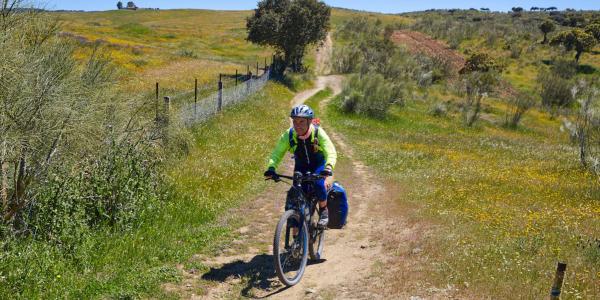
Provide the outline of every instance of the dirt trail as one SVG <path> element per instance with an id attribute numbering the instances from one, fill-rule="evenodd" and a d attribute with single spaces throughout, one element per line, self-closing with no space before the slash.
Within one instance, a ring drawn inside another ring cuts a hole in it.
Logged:
<path id="1" fill-rule="evenodd" d="M 300 283 L 287 289 L 278 281 L 273 268 L 271 244 L 276 224 L 283 211 L 285 194 L 289 186 L 282 184 L 274 184 L 261 195 L 229 213 L 230 217 L 225 223 L 241 218 L 243 223 L 239 229 L 239 236 L 212 257 L 196 256 L 192 260 L 209 266 L 210 270 L 202 274 L 197 270 L 178 266 L 185 278 L 181 284 L 165 284 L 163 289 L 177 294 L 182 298 L 199 299 L 227 299 L 245 297 L 283 299 L 344 299 L 411 298 L 398 292 L 390 292 L 385 281 L 385 266 L 390 263 L 392 255 L 385 251 L 395 251 L 404 245 L 410 245 L 416 233 L 400 216 L 391 216 L 389 212 L 400 192 L 394 188 L 380 182 L 374 172 L 358 159 L 346 138 L 329 126 L 324 127 L 336 145 L 338 151 L 342 156 L 336 167 L 336 177 L 348 191 L 350 209 L 347 226 L 342 230 L 327 230 L 323 262 L 309 264 Z M 343 76 L 318 76 L 314 88 L 298 94 L 291 100 L 291 105 L 302 103 L 320 90 L 330 86 L 334 95 L 321 102 L 321 107 L 341 91 Z M 283 173 L 291 173 L 293 166 L 291 159 L 287 159 L 279 171 Z M 327 54 L 327 49 L 318 51 L 318 56 Z M 385 232 L 394 234 L 393 238 L 386 236 Z M 324 61 L 318 57 L 319 65 Z"/>

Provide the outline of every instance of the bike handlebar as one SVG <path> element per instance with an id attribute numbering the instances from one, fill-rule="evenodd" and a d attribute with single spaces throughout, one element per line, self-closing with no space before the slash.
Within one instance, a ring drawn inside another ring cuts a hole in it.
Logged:
<path id="1" fill-rule="evenodd" d="M 280 174 L 275 173 L 271 178 L 267 178 L 266 180 L 273 180 L 277 182 L 281 181 L 281 177 L 282 178 L 293 180 L 297 180 L 301 182 L 314 181 L 322 179 L 326 179 L 324 178 L 326 177 L 319 174 L 315 174 L 309 173 L 303 174 L 300 172 L 295 172 L 293 176 L 286 175 Z"/>

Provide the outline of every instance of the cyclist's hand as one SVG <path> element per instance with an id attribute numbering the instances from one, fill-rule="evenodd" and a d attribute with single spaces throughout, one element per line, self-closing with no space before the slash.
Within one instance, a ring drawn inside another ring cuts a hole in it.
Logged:
<path id="1" fill-rule="evenodd" d="M 275 178 L 277 174 L 276 175 L 275 169 L 271 168 L 268 169 L 268 170 L 264 172 L 264 177 L 265 175 L 266 179 L 271 179 Z"/>
<path id="2" fill-rule="evenodd" d="M 328 177 L 332 176 L 333 174 L 331 167 L 332 166 L 327 165 L 320 173 L 321 176 Z"/>

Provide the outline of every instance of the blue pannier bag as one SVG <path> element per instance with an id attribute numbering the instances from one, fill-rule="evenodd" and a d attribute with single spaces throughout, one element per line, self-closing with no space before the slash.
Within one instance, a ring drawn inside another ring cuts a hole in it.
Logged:
<path id="1" fill-rule="evenodd" d="M 344 188 L 336 181 L 328 191 L 327 197 L 328 201 L 327 205 L 329 213 L 328 229 L 342 229 L 345 224 L 346 226 L 348 211 L 348 204 L 346 192 Z"/>

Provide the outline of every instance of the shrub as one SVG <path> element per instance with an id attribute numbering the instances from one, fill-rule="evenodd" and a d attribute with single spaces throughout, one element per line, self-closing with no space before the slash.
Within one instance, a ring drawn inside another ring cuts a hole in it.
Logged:
<path id="1" fill-rule="evenodd" d="M 360 114 L 376 118 L 384 118 L 391 104 L 395 101 L 394 96 L 398 96 L 398 92 L 393 84 L 387 83 L 382 74 L 372 73 L 361 76 L 353 75 L 346 85 L 342 94 L 341 108 L 343 112 Z"/>
<path id="2" fill-rule="evenodd" d="M 508 107 L 506 115 L 505 123 L 508 127 L 512 128 L 516 128 L 521 119 L 525 112 L 535 105 L 535 101 L 533 97 L 523 92 L 519 92 L 511 97 L 508 101 Z"/>
<path id="3" fill-rule="evenodd" d="M 579 148 L 579 153 L 580 161 L 583 167 L 588 169 L 600 177 L 600 93 L 599 89 L 585 82 L 580 82 L 578 94 L 581 107 L 577 114 L 576 129 L 576 135 Z"/>
<path id="4" fill-rule="evenodd" d="M 482 107 L 482 101 L 493 89 L 498 82 L 498 78 L 499 76 L 497 72 L 493 71 L 485 72 L 476 71 L 461 75 L 462 76 L 463 89 L 466 95 L 466 96 L 462 109 L 464 124 L 470 127 L 478 120 Z"/>
<path id="5" fill-rule="evenodd" d="M 362 52 L 356 45 L 352 44 L 344 47 L 339 48 L 335 48 L 333 52 L 333 63 L 332 63 L 334 71 L 344 74 L 357 72 L 362 62 Z"/>
<path id="6" fill-rule="evenodd" d="M 551 69 L 552 73 L 564 79 L 570 79 L 574 77 L 577 73 L 577 63 L 571 60 L 566 59 L 559 57 L 553 61 Z"/>
<path id="7" fill-rule="evenodd" d="M 446 116 L 448 112 L 448 108 L 446 104 L 442 102 L 437 102 L 430 108 L 429 113 L 432 115 L 436 117 L 441 117 Z"/>
<path id="8" fill-rule="evenodd" d="M 180 49 L 177 51 L 177 55 L 184 57 L 193 58 L 197 58 L 197 56 L 193 50 L 187 49 Z"/>
<path id="9" fill-rule="evenodd" d="M 93 224 L 105 224 L 116 230 L 132 226 L 141 213 L 156 197 L 156 175 L 158 171 L 155 162 L 157 157 L 150 152 L 151 139 L 150 128 L 141 119 L 142 110 L 137 98 L 127 101 L 116 99 L 113 72 L 108 56 L 96 47 L 86 63 L 78 63 L 74 57 L 75 46 L 67 39 L 57 37 L 58 25 L 49 15 L 34 10 L 16 11 L 3 11 L 4 26 L 0 28 L 0 66 L 0 106 L 0 165 L 1 201 L 3 237 L 16 233 L 12 238 L 35 231 L 39 238 L 53 240 L 66 247 L 75 245 Z"/>
<path id="10" fill-rule="evenodd" d="M 540 94 L 543 106 L 551 112 L 552 117 L 555 117 L 558 112 L 558 109 L 569 106 L 573 101 L 573 96 L 571 92 L 571 88 L 572 86 L 570 81 L 561 77 L 553 72 L 541 72 L 538 77 L 538 81 L 540 84 Z"/>
<path id="11" fill-rule="evenodd" d="M 464 67 L 460 71 L 461 74 L 464 74 L 474 72 L 479 72 L 500 71 L 502 68 L 500 64 L 489 54 L 485 52 L 474 52 L 466 59 Z"/>

